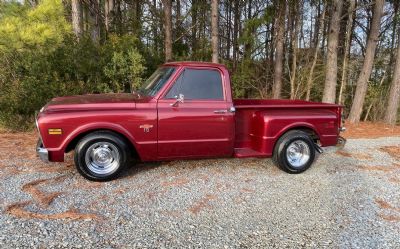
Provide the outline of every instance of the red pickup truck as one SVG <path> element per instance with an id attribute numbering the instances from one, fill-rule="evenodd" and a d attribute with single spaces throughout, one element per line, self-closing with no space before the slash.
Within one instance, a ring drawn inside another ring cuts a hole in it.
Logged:
<path id="1" fill-rule="evenodd" d="M 40 135 L 37 151 L 43 161 L 63 162 L 65 153 L 75 150 L 74 159 L 78 172 L 89 180 L 104 181 L 116 178 L 133 158 L 141 162 L 200 158 L 231 157 L 243 158 L 250 157 L 271 157 L 278 166 L 289 173 L 301 173 L 310 167 L 314 160 L 316 152 L 322 152 L 321 146 L 333 146 L 341 141 L 339 133 L 344 129 L 341 125 L 341 105 L 293 100 L 232 99 L 229 73 L 225 66 L 219 64 L 192 62 L 174 62 L 164 64 L 150 76 L 139 91 L 131 93 L 107 94 L 96 94 L 55 98 L 41 109 L 36 120 L 36 125 Z"/>

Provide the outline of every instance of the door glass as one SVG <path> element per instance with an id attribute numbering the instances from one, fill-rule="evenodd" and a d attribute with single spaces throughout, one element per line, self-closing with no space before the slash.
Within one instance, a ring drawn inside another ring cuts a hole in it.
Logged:
<path id="1" fill-rule="evenodd" d="M 220 71 L 208 69 L 207 70 L 201 69 L 185 69 L 181 74 L 167 94 L 165 98 L 176 98 L 179 94 L 183 94 L 185 100 L 189 99 L 218 100 L 222 100 L 224 99 L 222 83 Z"/>

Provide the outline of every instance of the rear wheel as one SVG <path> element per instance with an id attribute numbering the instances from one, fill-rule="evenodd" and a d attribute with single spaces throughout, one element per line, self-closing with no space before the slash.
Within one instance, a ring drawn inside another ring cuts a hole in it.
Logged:
<path id="1" fill-rule="evenodd" d="M 106 181 L 114 179 L 125 169 L 128 160 L 128 147 L 123 139 L 118 135 L 111 132 L 94 132 L 81 139 L 76 147 L 75 152 L 74 159 L 77 170 L 84 177 L 93 181 Z"/>
<path id="2" fill-rule="evenodd" d="M 309 168 L 312 164 L 315 158 L 315 152 L 314 143 L 308 134 L 302 131 L 297 130 L 293 130 L 286 133 L 277 141 L 274 151 L 273 156 L 273 160 L 280 168 L 289 173 L 299 173 L 303 172 Z"/>

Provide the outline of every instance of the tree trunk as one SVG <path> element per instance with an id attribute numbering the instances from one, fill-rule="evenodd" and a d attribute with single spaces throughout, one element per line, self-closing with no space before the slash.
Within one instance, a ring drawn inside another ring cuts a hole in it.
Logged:
<path id="1" fill-rule="evenodd" d="M 142 27 L 141 19 L 142 13 L 142 4 L 143 6 L 142 0 L 136 0 L 132 5 L 133 9 L 132 10 L 132 25 L 133 33 L 136 37 L 136 38 L 140 39 Z"/>
<path id="2" fill-rule="evenodd" d="M 100 19 L 99 15 L 100 11 L 99 6 L 99 0 L 94 0 L 89 2 L 89 16 L 90 34 L 91 38 L 94 43 L 98 44 L 100 39 Z"/>
<path id="3" fill-rule="evenodd" d="M 318 59 L 318 55 L 320 48 L 319 44 L 320 34 L 323 33 L 324 29 L 325 17 L 327 7 L 326 5 L 326 1 L 324 1 L 324 8 L 322 14 L 319 13 L 318 28 L 318 30 L 315 30 L 314 55 L 313 60 L 307 81 L 307 85 L 306 100 L 310 100 L 311 91 L 313 82 L 313 76 L 316 64 Z"/>
<path id="4" fill-rule="evenodd" d="M 344 103 L 345 99 L 343 98 L 343 94 L 345 90 L 347 82 L 347 69 L 350 51 L 351 43 L 352 32 L 353 20 L 353 12 L 355 8 L 355 0 L 349 0 L 348 16 L 348 20 L 346 28 L 345 48 L 344 53 L 342 69 L 341 83 L 338 100 L 338 103 L 342 105 Z"/>
<path id="5" fill-rule="evenodd" d="M 106 32 L 109 32 L 110 28 L 111 20 L 111 12 L 113 11 L 114 7 L 114 0 L 105 0 L 104 3 L 104 12 L 105 24 Z"/>
<path id="6" fill-rule="evenodd" d="M 233 34 L 233 66 L 234 70 L 236 69 L 238 60 L 238 52 L 239 48 L 238 41 L 239 30 L 240 20 L 240 1 L 238 0 L 234 0 L 234 15 Z"/>
<path id="7" fill-rule="evenodd" d="M 313 36 L 310 36 L 310 39 L 312 39 L 312 42 L 310 42 L 311 45 L 309 46 L 316 47 L 317 44 L 319 44 L 319 39 L 320 39 L 319 35 L 321 19 L 321 14 L 322 16 L 321 9 L 321 0 L 317 0 L 319 1 L 314 4 L 317 6 L 317 12 L 315 18 L 314 31 Z M 326 1 L 324 1 L 324 9 L 326 9 Z"/>
<path id="8" fill-rule="evenodd" d="M 181 4 L 180 0 L 176 0 L 176 10 L 175 8 L 176 16 L 175 33 L 175 37 L 172 39 L 180 44 L 184 43 L 182 41 L 182 33 L 183 35 L 182 24 L 181 8 Z M 179 39 L 179 41 L 176 40 Z"/>
<path id="9" fill-rule="evenodd" d="M 163 0 L 164 10 L 164 18 L 165 38 L 165 61 L 167 61 L 167 62 L 172 60 L 172 9 L 172 1 L 170 0 Z"/>
<path id="10" fill-rule="evenodd" d="M 326 74 L 324 90 L 322 102 L 330 103 L 334 103 L 336 98 L 337 71 L 337 56 L 339 32 L 340 22 L 340 18 L 342 10 L 343 0 L 332 0 L 332 8 L 331 21 L 329 30 L 327 50 Z"/>
<path id="11" fill-rule="evenodd" d="M 211 30 L 212 35 L 211 39 L 212 47 L 212 62 L 214 63 L 218 63 L 219 47 L 218 27 L 218 0 L 212 0 L 211 5 L 211 26 L 212 32 Z"/>
<path id="12" fill-rule="evenodd" d="M 191 37 L 191 42 L 192 56 L 194 55 L 197 50 L 197 32 L 198 28 L 197 27 L 198 5 L 197 0 L 192 0 L 191 13 L 192 22 Z"/>
<path id="13" fill-rule="evenodd" d="M 226 23 L 227 29 L 227 33 L 226 50 L 226 60 L 230 60 L 231 42 L 231 24 L 232 20 L 231 19 L 232 5 L 230 2 L 226 2 L 226 6 L 225 7 L 227 14 Z"/>
<path id="14" fill-rule="evenodd" d="M 384 121 L 389 124 L 394 125 L 396 124 L 399 104 L 400 92 L 400 38 L 399 36 L 397 47 L 397 55 L 395 68 L 394 72 L 391 86 L 388 100 L 388 104 L 385 115 Z"/>
<path id="15" fill-rule="evenodd" d="M 276 38 L 275 51 L 274 74 L 274 80 L 272 92 L 272 98 L 276 99 L 281 97 L 282 82 L 283 72 L 283 60 L 284 54 L 283 56 L 284 38 L 285 27 L 286 9 L 286 0 L 279 0 L 278 9 L 279 9 L 278 14 L 278 18 L 275 23 L 276 23 L 276 27 L 277 33 Z"/>
<path id="16" fill-rule="evenodd" d="M 292 63 L 290 81 L 291 90 L 290 95 L 290 99 L 294 99 L 298 96 L 296 96 L 295 88 L 296 78 L 297 64 L 297 60 L 298 44 L 299 36 L 298 38 L 300 27 L 300 18 L 302 14 L 300 9 L 301 4 L 302 4 L 300 0 L 296 3 L 295 1 L 293 8 L 293 12 L 292 15 L 294 16 L 291 35 L 292 57 Z"/>
<path id="17" fill-rule="evenodd" d="M 123 20 L 123 15 L 121 7 L 122 4 L 123 6 L 123 3 L 121 3 L 121 0 L 115 0 L 114 5 L 114 17 L 116 29 L 115 29 L 119 35 L 122 35 L 124 33 Z"/>
<path id="18" fill-rule="evenodd" d="M 250 61 L 252 53 L 252 49 L 253 45 L 251 39 L 246 39 L 245 43 L 244 44 L 244 52 L 243 56 L 244 60 L 249 61 Z M 248 0 L 247 12 L 245 22 L 251 21 L 253 16 L 252 11 L 252 6 L 253 2 L 252 0 Z M 256 35 L 254 34 L 255 30 L 253 26 L 252 28 L 251 24 L 249 27 L 246 27 L 245 35 L 243 36 L 248 37 L 253 37 Z"/>
<path id="19" fill-rule="evenodd" d="M 374 57 L 379 35 L 380 27 L 380 23 L 383 10 L 384 0 L 376 0 L 374 8 L 373 16 L 370 28 L 364 61 L 359 77 L 357 81 L 357 85 L 355 94 L 349 117 L 349 123 L 358 123 L 360 119 L 362 113 L 364 101 L 367 91 L 369 78 L 372 71 Z"/>
<path id="20" fill-rule="evenodd" d="M 393 21 L 392 28 L 392 34 L 390 47 L 392 50 L 389 61 L 388 70 L 388 75 L 392 75 L 393 68 L 393 64 L 395 63 L 396 52 L 395 48 L 396 40 L 397 28 L 398 22 L 398 18 L 394 18 Z M 396 1 L 393 2 L 394 15 L 395 17 L 399 15 L 400 14 L 399 11 L 400 3 Z"/>
<path id="21" fill-rule="evenodd" d="M 82 24 L 83 26 L 82 19 L 82 6 L 80 0 L 72 0 L 71 4 L 72 8 L 72 21 L 73 31 L 78 39 L 82 36 L 82 28 L 83 30 Z"/>

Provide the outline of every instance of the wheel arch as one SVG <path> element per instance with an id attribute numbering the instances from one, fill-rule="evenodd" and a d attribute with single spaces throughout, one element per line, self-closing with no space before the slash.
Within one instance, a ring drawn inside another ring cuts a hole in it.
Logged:
<path id="1" fill-rule="evenodd" d="M 302 124 L 297 124 L 291 125 L 283 129 L 282 130 L 276 137 L 275 141 L 274 142 L 273 149 L 276 146 L 279 139 L 280 138 L 287 133 L 291 131 L 296 130 L 302 131 L 308 134 L 315 143 L 319 140 L 320 140 L 320 136 L 315 127 L 309 124 L 305 123 L 300 123 Z"/>
<path id="2" fill-rule="evenodd" d="M 129 153 L 132 157 L 140 160 L 140 156 L 136 147 L 135 143 L 134 138 L 130 136 L 127 132 L 117 128 L 112 128 L 108 126 L 104 126 L 102 127 L 94 127 L 82 129 L 71 134 L 66 141 L 63 147 L 64 148 L 64 152 L 67 153 L 75 149 L 76 146 L 82 138 L 89 134 L 96 132 L 108 132 L 116 135 L 122 138 L 125 142 L 129 148 Z"/>

